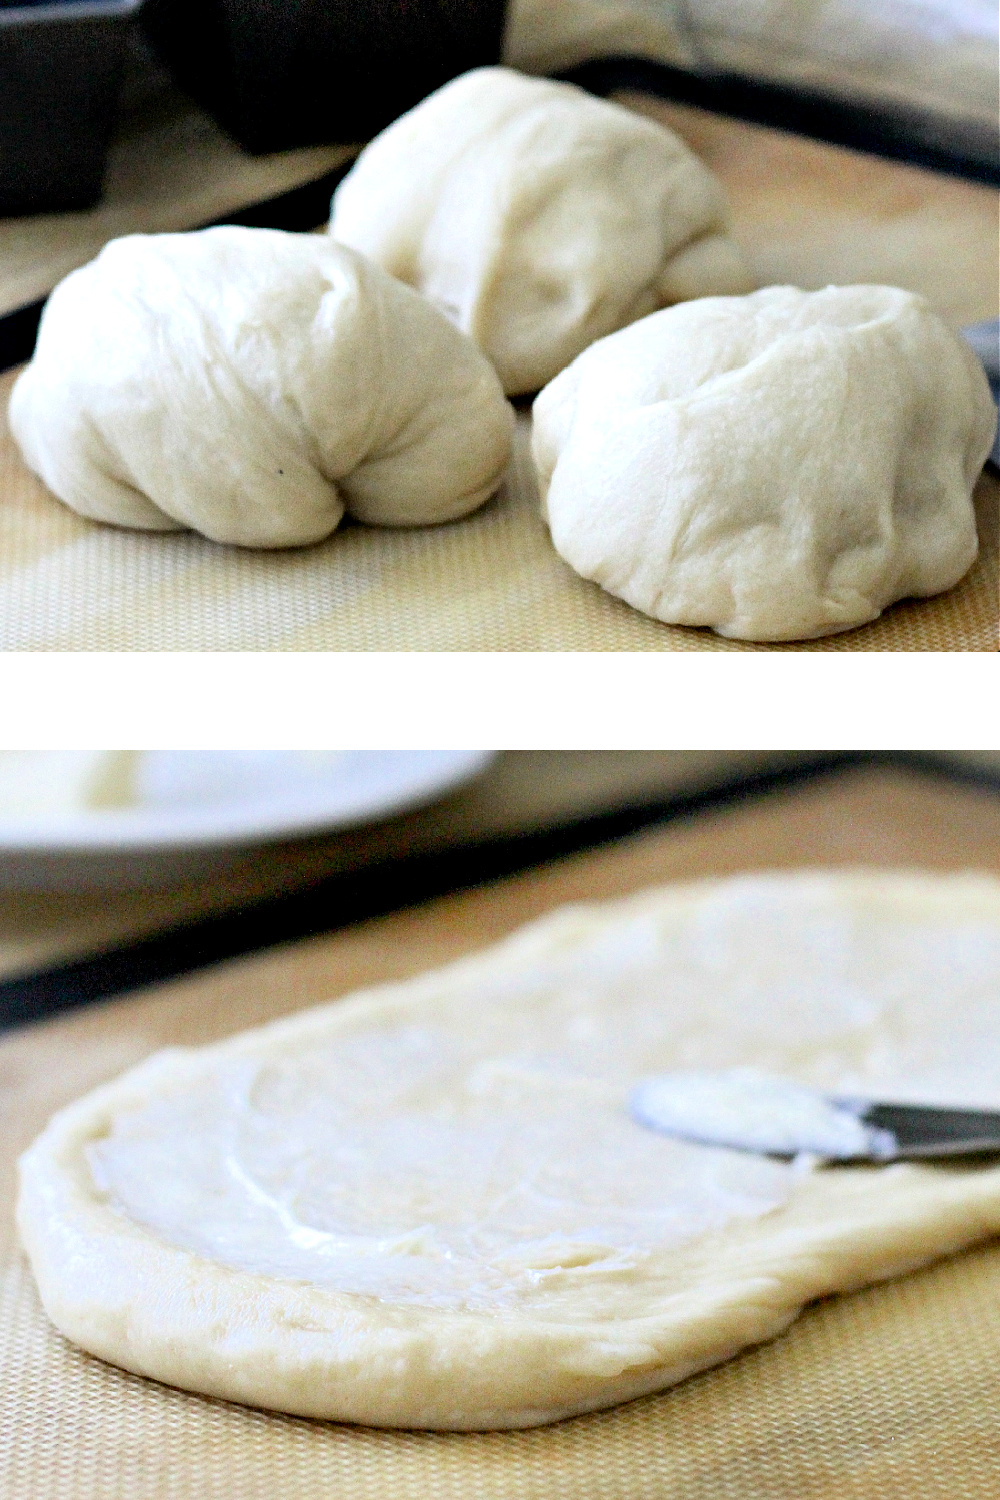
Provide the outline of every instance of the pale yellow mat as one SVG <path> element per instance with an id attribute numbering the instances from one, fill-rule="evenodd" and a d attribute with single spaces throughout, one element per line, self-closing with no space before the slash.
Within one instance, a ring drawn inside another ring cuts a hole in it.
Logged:
<path id="1" fill-rule="evenodd" d="M 325 543 L 299 551 L 260 553 L 218 546 L 195 536 L 133 533 L 86 522 L 65 510 L 26 472 L 9 437 L 0 429 L 0 650 L 686 651 L 721 650 L 998 650 L 997 482 L 987 475 L 978 494 L 983 554 L 958 588 L 934 600 L 901 603 L 872 625 L 818 642 L 771 647 L 724 641 L 708 631 L 660 625 L 578 578 L 554 553 L 537 511 L 522 427 L 518 456 L 504 492 L 475 516 L 447 526 L 398 532 L 346 525 Z M 632 96 L 629 103 L 677 128 L 723 179 L 732 199 L 735 229 L 762 281 L 817 286 L 833 281 L 883 280 L 923 292 L 954 327 L 996 314 L 997 198 L 993 189 L 681 106 Z M 4 409 L 11 376 L 0 384 L 0 409 Z M 49 249 L 43 234 L 35 246 L 38 257 Z M 5 256 L 0 236 L 0 292 Z"/>
<path id="2" fill-rule="evenodd" d="M 197 535 L 132 532 L 83 520 L 57 502 L 23 469 L 11 442 L 0 439 L 0 650 L 115 650 L 534 651 L 873 650 L 994 651 L 998 648 L 997 526 L 999 485 L 985 474 L 978 490 L 981 556 L 965 579 L 945 596 L 896 605 L 870 626 L 811 642 L 766 648 L 725 640 L 709 631 L 661 625 L 579 577 L 557 556 L 541 519 L 527 444 L 527 419 L 522 417 L 511 475 L 500 495 L 472 517 L 444 526 L 395 531 L 347 524 L 321 545 L 292 551 L 266 552 L 219 546 Z"/>
<path id="3" fill-rule="evenodd" d="M 484 945 L 562 901 L 614 896 L 658 881 L 793 864 L 922 864 L 929 869 L 982 868 L 1000 873 L 1000 797 L 897 773 L 865 770 L 691 820 L 372 923 L 207 971 L 125 1000 L 76 1013 L 0 1040 L 0 1493 L 4 1500 L 489 1500 L 995 1500 L 1000 1490 L 1000 1247 L 995 1243 L 852 1296 L 831 1298 L 809 1309 L 783 1337 L 669 1391 L 602 1413 L 528 1432 L 470 1435 L 383 1432 L 287 1418 L 211 1401 L 123 1373 L 70 1347 L 47 1323 L 11 1230 L 12 1161 L 54 1108 L 165 1044 L 197 1044 L 377 980 L 400 978 Z"/>

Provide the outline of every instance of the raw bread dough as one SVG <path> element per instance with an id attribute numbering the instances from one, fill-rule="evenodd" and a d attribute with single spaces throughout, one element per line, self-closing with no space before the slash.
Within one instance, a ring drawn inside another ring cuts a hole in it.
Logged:
<path id="1" fill-rule="evenodd" d="M 668 303 L 709 294 L 746 291 L 753 284 L 739 251 L 725 235 L 728 214 L 720 185 L 683 143 L 663 126 L 565 84 L 527 78 L 504 68 L 483 68 L 452 81 L 397 121 L 367 146 L 334 195 L 329 232 L 340 242 L 354 246 L 437 304 L 492 359 L 508 394 L 538 390 L 592 341 Z"/>
<path id="2" fill-rule="evenodd" d="M 193 233 L 131 236 L 110 243 L 93 262 L 68 276 L 53 293 L 44 312 L 35 356 L 12 390 L 9 424 L 28 464 L 62 500 L 86 517 L 155 531 L 190 527 L 217 541 L 267 548 L 312 543 L 332 532 L 346 510 L 362 521 L 395 526 L 445 521 L 473 510 L 498 487 L 509 456 L 513 418 L 492 369 L 476 348 L 425 301 L 350 250 L 320 236 L 223 226 Z"/>
<path id="3" fill-rule="evenodd" d="M 659 312 L 595 344 L 539 394 L 534 406 L 533 445 L 543 502 L 555 548 L 576 571 L 652 617 L 671 623 L 713 627 L 720 635 L 762 641 L 813 638 L 861 625 L 900 597 L 932 595 L 956 584 L 976 557 L 977 537 L 971 493 L 991 446 L 997 418 L 984 372 L 972 352 L 917 295 L 887 286 L 847 286 L 812 292 L 777 286 L 740 298 L 711 298 Z"/>
<path id="4" fill-rule="evenodd" d="M 141 1374 L 212 1395 L 310 1416 L 389 1426 L 467 1429 L 534 1425 L 654 1391 L 784 1330 L 807 1300 L 896 1274 L 1000 1231 L 1000 1169 L 951 1165 L 814 1169 L 663 1137 L 632 1120 L 626 1102 L 640 1077 L 673 1068 L 754 1065 L 830 1093 L 1000 1106 L 996 998 L 1000 969 L 1000 884 L 990 878 L 806 874 L 744 878 L 655 891 L 613 904 L 565 908 L 485 953 L 405 984 L 373 990 L 201 1049 L 169 1049 L 58 1114 L 23 1158 L 19 1223 L 46 1309 L 57 1327 L 87 1350 Z"/>

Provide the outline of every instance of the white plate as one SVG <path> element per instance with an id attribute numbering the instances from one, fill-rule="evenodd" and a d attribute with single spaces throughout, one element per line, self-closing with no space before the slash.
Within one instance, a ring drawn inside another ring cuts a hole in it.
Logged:
<path id="1" fill-rule="evenodd" d="M 491 759 L 490 753 L 463 751 L 383 751 L 312 754 L 304 752 L 156 752 L 144 752 L 127 767 L 128 805 L 99 807 L 66 805 L 47 811 L 13 813 L 0 807 L 0 888 L 72 889 L 157 883 L 182 878 L 228 862 L 245 846 L 370 823 L 433 800 L 479 774 Z M 86 775 L 81 759 L 66 758 L 65 775 Z"/>

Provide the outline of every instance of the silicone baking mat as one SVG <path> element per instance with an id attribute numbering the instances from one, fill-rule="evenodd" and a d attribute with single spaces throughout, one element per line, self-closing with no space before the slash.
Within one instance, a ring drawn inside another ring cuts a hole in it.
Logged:
<path id="1" fill-rule="evenodd" d="M 708 631 L 663 626 L 580 579 L 556 556 L 537 511 L 522 425 L 518 455 L 505 490 L 476 515 L 447 526 L 398 531 L 347 525 L 318 547 L 269 554 L 219 546 L 196 536 L 133 533 L 84 521 L 57 503 L 25 469 L 8 434 L 0 430 L 0 650 L 277 650 L 422 651 L 997 650 L 997 481 L 985 475 L 979 495 L 981 559 L 957 588 L 930 601 L 906 601 L 863 628 L 814 642 L 771 647 L 724 640 Z M 955 327 L 996 314 L 997 196 L 991 188 L 682 106 L 630 95 L 629 103 L 677 128 L 725 181 L 733 203 L 735 230 L 763 283 L 786 281 L 809 287 L 836 281 L 884 281 L 923 292 Z M 12 377 L 0 384 L 0 410 Z"/>
<path id="2" fill-rule="evenodd" d="M 386 1432 L 287 1418 L 208 1400 L 131 1376 L 73 1349 L 48 1326 L 13 1238 L 9 1215 L 14 1157 L 55 1107 L 165 1044 L 197 1044 L 380 979 L 403 977 L 485 944 L 562 901 L 614 896 L 655 882 L 798 864 L 1000 868 L 1000 796 L 895 771 L 862 770 L 709 814 L 353 929 L 241 961 L 15 1034 L 0 1044 L 0 1098 L 0 1494 L 10 1500 L 377 1500 L 903 1500 L 993 1500 L 1000 1491 L 1000 1250 L 995 1242 L 881 1286 L 814 1305 L 781 1337 L 672 1390 L 601 1413 L 529 1432 L 464 1435 Z"/>
<path id="3" fill-rule="evenodd" d="M 976 496 L 982 549 L 975 565 L 955 589 L 928 601 L 904 601 L 862 629 L 776 648 L 725 640 L 709 631 L 661 625 L 579 577 L 556 554 L 540 517 L 523 418 L 511 474 L 501 494 L 471 518 L 445 526 L 392 531 L 347 524 L 318 546 L 292 551 L 268 552 L 222 547 L 190 533 L 139 533 L 88 522 L 58 503 L 24 470 L 9 439 L 0 453 L 0 650 L 639 651 L 752 650 L 756 649 L 992 651 L 998 648 L 997 528 L 999 484 L 985 473 Z"/>

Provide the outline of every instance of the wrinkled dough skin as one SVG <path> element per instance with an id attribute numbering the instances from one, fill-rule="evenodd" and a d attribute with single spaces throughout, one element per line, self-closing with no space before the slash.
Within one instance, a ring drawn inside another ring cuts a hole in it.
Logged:
<path id="1" fill-rule="evenodd" d="M 727 211 L 720 185 L 681 141 L 664 127 L 566 84 L 527 78 L 504 68 L 484 68 L 455 79 L 392 125 L 365 149 L 334 195 L 330 231 L 335 240 L 355 247 L 441 307 L 490 357 L 508 394 L 536 391 L 593 341 L 667 304 L 689 297 L 748 291 L 753 284 L 739 250 L 725 237 Z"/>
<path id="2" fill-rule="evenodd" d="M 189 234 L 137 235 L 111 242 L 93 262 L 70 275 L 54 290 L 43 316 L 36 353 L 12 392 L 9 424 L 27 462 L 57 496 L 83 516 L 124 526 L 156 530 L 193 529 L 216 541 L 265 548 L 312 544 L 335 530 L 345 511 L 368 523 L 406 525 L 446 521 L 473 510 L 497 488 L 508 460 L 513 416 L 489 362 L 431 305 L 352 251 L 319 236 L 223 226 Z"/>
<path id="3" fill-rule="evenodd" d="M 726 637 L 764 641 L 807 639 L 842 631 L 874 619 L 892 601 L 948 590 L 965 574 L 977 554 L 977 535 L 971 493 L 991 446 L 997 417 L 984 374 L 971 350 L 916 295 L 890 287 L 853 286 L 808 293 L 789 287 L 769 288 L 745 297 L 707 299 L 661 311 L 592 346 L 540 393 L 534 405 L 533 447 L 545 511 L 556 549 L 577 572 L 654 618 L 673 624 L 710 627 Z"/>

